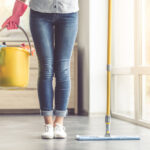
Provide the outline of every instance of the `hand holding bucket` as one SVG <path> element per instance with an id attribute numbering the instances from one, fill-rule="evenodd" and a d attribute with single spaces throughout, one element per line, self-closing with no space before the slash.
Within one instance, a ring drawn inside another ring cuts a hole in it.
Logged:
<path id="1" fill-rule="evenodd" d="M 2 47 L 0 53 L 0 61 L 1 59 L 0 68 L 0 86 L 3 87 L 25 87 L 28 85 L 29 75 L 29 69 L 30 61 L 29 56 L 33 56 L 33 52 L 36 50 L 32 51 L 31 50 L 31 45 L 27 34 L 22 27 L 18 26 L 18 28 L 22 30 L 26 37 L 28 41 L 29 45 L 29 47 L 30 51 L 29 52 L 26 48 L 16 47 L 12 47 L 6 46 L 8 47 Z M 6 26 L 4 28 L 0 29 L 1 32 Z"/>

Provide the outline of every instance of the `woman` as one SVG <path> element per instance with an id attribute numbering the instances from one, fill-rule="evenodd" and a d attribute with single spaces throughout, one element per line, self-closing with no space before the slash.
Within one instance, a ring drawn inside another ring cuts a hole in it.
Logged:
<path id="1" fill-rule="evenodd" d="M 66 138 L 67 134 L 63 125 L 64 118 L 67 114 L 67 107 L 71 89 L 70 72 L 70 61 L 75 40 L 77 35 L 78 27 L 78 11 L 79 9 L 78 4 L 78 0 L 30 0 L 29 4 L 30 10 L 30 28 L 36 51 L 38 59 L 39 65 L 38 90 L 38 94 L 40 106 L 40 115 L 44 116 L 45 125 L 45 130 L 40 137 L 45 138 Z M 7 27 L 8 30 L 13 29 L 17 29 L 20 21 L 20 18 L 24 13 L 27 7 L 26 3 L 25 5 L 26 0 L 16 0 L 14 6 L 12 15 L 3 23 L 2 27 L 8 26 Z M 55 97 L 55 108 L 53 108 L 53 94 L 52 81 L 54 74 L 56 78 Z M 55 120 L 53 120 L 53 115 L 55 116 Z M 53 47 L 53 39 L 55 43 Z"/>

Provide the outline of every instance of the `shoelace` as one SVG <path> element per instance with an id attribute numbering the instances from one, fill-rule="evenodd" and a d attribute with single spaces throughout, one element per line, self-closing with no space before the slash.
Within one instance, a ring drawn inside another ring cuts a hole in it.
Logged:
<path id="1" fill-rule="evenodd" d="M 56 130 L 60 130 L 58 131 L 64 130 L 65 132 L 65 127 L 62 125 L 58 125 L 58 124 L 55 126 Z"/>
<path id="2" fill-rule="evenodd" d="M 44 127 L 45 125 L 45 131 L 48 132 L 50 128 L 53 128 L 50 126 L 45 124 Z"/>

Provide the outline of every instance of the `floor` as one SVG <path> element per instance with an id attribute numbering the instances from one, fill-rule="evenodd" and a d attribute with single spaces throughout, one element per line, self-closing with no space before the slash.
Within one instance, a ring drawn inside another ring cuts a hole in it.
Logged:
<path id="1" fill-rule="evenodd" d="M 111 130 L 112 135 L 138 135 L 142 138 L 140 141 L 79 141 L 75 140 L 76 134 L 85 135 L 104 135 L 105 131 L 104 117 L 100 116 L 86 117 L 88 116 L 66 116 L 64 124 L 66 126 L 66 130 L 68 134 L 68 139 L 41 139 L 40 135 L 44 130 L 44 121 L 42 116 L 36 115 L 0 115 L 0 149 L 3 150 L 101 150 L 130 150 L 150 150 L 150 129 L 138 126 L 122 121 L 116 119 L 112 119 L 112 123 Z"/>

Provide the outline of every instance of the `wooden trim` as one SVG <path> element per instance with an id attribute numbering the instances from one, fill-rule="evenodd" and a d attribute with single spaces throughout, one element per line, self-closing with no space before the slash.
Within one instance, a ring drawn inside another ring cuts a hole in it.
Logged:
<path id="1" fill-rule="evenodd" d="M 0 109 L 0 115 L 3 114 L 39 114 L 40 113 L 40 109 Z"/>
<path id="2" fill-rule="evenodd" d="M 23 87 L 0 87 L 0 90 L 32 90 L 36 91 L 37 89 L 37 88 Z"/>
<path id="3" fill-rule="evenodd" d="M 0 109 L 0 115 L 5 115 L 8 114 L 6 115 L 17 114 L 39 114 L 40 116 L 40 109 Z M 74 108 L 69 108 L 68 111 L 68 115 L 75 115 L 75 113 Z"/>
<path id="4" fill-rule="evenodd" d="M 146 75 L 150 75 L 150 66 L 145 66 L 139 65 L 141 66 L 129 67 L 113 67 L 112 70 L 112 75 L 136 75 L 136 74 L 140 75 L 145 74 Z"/>
<path id="5" fill-rule="evenodd" d="M 140 74 L 146 73 L 147 71 L 147 67 L 143 68 L 142 63 L 142 31 L 142 23 L 141 25 L 142 19 L 141 8 L 142 8 L 141 4 L 141 0 L 137 0 L 133 3 L 135 3 L 134 10 L 134 42 L 134 61 L 135 67 L 132 68 L 132 69 L 134 76 L 134 112 L 135 118 L 134 116 L 135 122 L 136 122 L 141 119 L 141 105 L 140 107 L 141 101 L 141 94 L 142 94 L 141 90 L 142 90 L 140 86 L 142 85 L 140 77 Z"/>
<path id="6" fill-rule="evenodd" d="M 5 41 L 7 45 L 10 46 L 19 46 L 19 44 L 23 43 L 28 44 L 28 42 L 26 41 L 17 41 L 16 43 L 16 39 L 15 41 Z M 29 41 L 31 42 L 31 46 L 34 46 L 34 42 L 33 41 Z M 78 44 L 79 43 L 75 42 L 74 46 L 77 46 Z M 0 41 L 0 42 L 4 42 L 4 41 Z"/>

